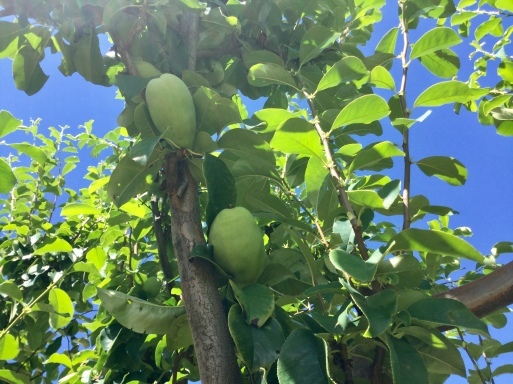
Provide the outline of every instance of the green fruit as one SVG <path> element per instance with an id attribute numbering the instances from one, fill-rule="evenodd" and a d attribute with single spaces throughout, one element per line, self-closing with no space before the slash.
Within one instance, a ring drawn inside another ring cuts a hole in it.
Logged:
<path id="1" fill-rule="evenodd" d="M 254 283 L 258 278 L 262 272 L 265 266 L 266 260 L 262 235 L 251 213 L 246 209 L 242 207 L 223 209 L 216 217 L 211 226 L 209 238 L 210 243 L 213 247 L 213 260 L 227 273 L 232 276 L 232 280 L 239 286 L 243 286 Z"/>
<path id="2" fill-rule="evenodd" d="M 166 73 L 157 78 L 150 80 L 146 88 L 146 100 L 150 115 L 157 129 L 164 134 L 164 138 L 168 139 L 181 148 L 192 148 L 194 142 L 196 131 L 196 118 L 195 109 L 192 97 L 185 83 L 179 77 Z"/>
<path id="3" fill-rule="evenodd" d="M 157 77 L 161 75 L 162 73 L 152 64 L 148 62 L 141 60 L 134 60 L 133 63 L 134 66 L 137 71 L 139 76 L 145 78 Z"/>
<path id="4" fill-rule="evenodd" d="M 156 297 L 160 292 L 162 285 L 162 283 L 155 277 L 150 277 L 144 281 L 142 285 L 142 288 L 144 292 L 149 296 L 147 297 Z"/>

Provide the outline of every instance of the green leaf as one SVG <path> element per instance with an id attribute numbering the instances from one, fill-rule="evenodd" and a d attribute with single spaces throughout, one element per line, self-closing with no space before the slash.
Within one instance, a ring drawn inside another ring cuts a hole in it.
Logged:
<path id="1" fill-rule="evenodd" d="M 98 271 L 102 270 L 108 259 L 107 253 L 105 251 L 102 247 L 98 246 L 89 250 L 86 254 L 86 258 L 87 262 L 92 264 L 96 267 Z"/>
<path id="2" fill-rule="evenodd" d="M 394 384 L 408 384 L 412 383 L 421 384 L 429 384 L 428 372 L 421 356 L 418 351 L 414 348 L 404 339 L 398 339 L 387 333 L 386 339 L 390 355 L 390 359 Z"/>
<path id="3" fill-rule="evenodd" d="M 15 359 L 17 355 L 18 355 L 20 351 L 18 339 L 16 339 L 12 334 L 6 333 L 0 340 L 0 361 L 4 360 L 8 360 Z"/>
<path id="4" fill-rule="evenodd" d="M 305 32 L 300 43 L 299 53 L 300 59 L 300 67 L 304 65 L 307 62 L 315 58 L 321 54 L 323 50 L 333 45 L 336 40 L 340 35 L 340 33 L 334 33 L 327 28 L 319 24 L 317 24 L 309 29 Z"/>
<path id="5" fill-rule="evenodd" d="M 393 143 L 386 141 L 377 143 L 369 148 L 366 148 L 358 152 L 351 164 L 348 170 L 348 174 L 352 174 L 356 170 L 365 168 L 373 165 L 386 158 L 397 156 L 404 156 L 404 152 L 398 149 Z"/>
<path id="6" fill-rule="evenodd" d="M 65 216 L 86 215 L 92 215 L 96 216 L 101 214 L 101 211 L 99 209 L 92 205 L 81 203 L 69 203 L 63 207 L 61 212 L 61 216 Z"/>
<path id="7" fill-rule="evenodd" d="M 328 383 L 326 354 L 324 341 L 316 336 L 310 331 L 303 329 L 295 329 L 288 337 L 283 345 L 278 361 L 278 366 L 277 371 L 280 384 L 323 384 Z"/>
<path id="8" fill-rule="evenodd" d="M 275 108 L 268 108 L 255 112 L 254 116 L 260 120 L 268 124 L 263 132 L 275 131 L 276 129 L 288 119 L 297 117 L 297 115 L 287 110 Z"/>
<path id="9" fill-rule="evenodd" d="M 273 63 L 260 63 L 252 66 L 249 71 L 247 76 L 249 84 L 258 87 L 262 87 L 274 84 L 278 84 L 285 85 L 292 87 L 297 90 L 296 84 L 290 72 L 281 66 Z"/>
<path id="10" fill-rule="evenodd" d="M 395 291 L 388 289 L 380 291 L 373 295 L 366 297 L 361 294 L 344 281 L 342 283 L 350 293 L 355 303 L 368 320 L 369 324 L 364 334 L 365 337 L 376 337 L 384 333 L 389 327 L 392 321 L 392 317 L 397 311 L 397 295 Z"/>
<path id="11" fill-rule="evenodd" d="M 228 316 L 228 324 L 230 333 L 234 341 L 240 356 L 251 372 L 257 371 L 261 368 L 268 370 L 278 357 L 280 349 L 282 348 L 284 337 L 282 329 L 278 321 L 273 318 L 269 319 L 261 328 L 247 324 L 242 313 L 242 308 L 238 305 L 233 305 L 230 309 Z"/>
<path id="12" fill-rule="evenodd" d="M 452 28 L 446 27 L 438 27 L 428 31 L 422 36 L 418 40 L 413 46 L 410 56 L 410 60 L 444 49 L 454 46 L 462 42 L 462 40 L 456 32 Z"/>
<path id="13" fill-rule="evenodd" d="M 368 190 L 358 190 L 354 191 L 352 190 L 347 192 L 349 199 L 352 204 L 356 204 L 362 207 L 377 208 L 384 208 L 384 202 L 383 200 L 376 191 Z"/>
<path id="14" fill-rule="evenodd" d="M 22 121 L 14 117 L 10 112 L 5 110 L 1 110 L 0 113 L 0 137 L 6 136 L 8 134 L 14 131 L 21 125 L 22 125 Z"/>
<path id="15" fill-rule="evenodd" d="M 375 51 L 377 53 L 383 53 L 394 54 L 398 36 L 399 36 L 399 27 L 393 27 L 383 36 L 377 45 Z"/>
<path id="16" fill-rule="evenodd" d="M 438 106 L 451 103 L 465 103 L 472 100 L 476 100 L 489 93 L 487 89 L 481 89 L 471 88 L 465 83 L 457 81 L 448 81 L 435 84 L 429 87 L 418 96 L 414 103 L 414 107 Z"/>
<path id="17" fill-rule="evenodd" d="M 173 321 L 185 313 L 185 308 L 180 306 L 163 306 L 154 304 L 128 295 L 121 292 L 97 288 L 98 296 L 106 310 L 123 326 L 137 333 L 150 334 L 165 334 L 171 332 Z"/>
<path id="18" fill-rule="evenodd" d="M 154 151 L 155 147 L 158 143 L 162 137 L 162 135 L 158 136 L 145 138 L 136 142 L 130 151 L 128 155 L 134 161 L 142 166 L 146 166 L 150 158 Z"/>
<path id="19" fill-rule="evenodd" d="M 69 356 L 61 353 L 54 353 L 43 363 L 46 364 L 59 364 L 71 369 L 72 368 L 72 364 L 71 360 Z"/>
<path id="20" fill-rule="evenodd" d="M 159 171 L 163 160 L 156 152 L 145 166 L 140 165 L 128 156 L 121 159 L 112 173 L 107 188 L 108 195 L 117 206 L 121 206 L 137 195 L 148 191 L 152 183 L 155 176 Z"/>
<path id="21" fill-rule="evenodd" d="M 15 23 L 10 21 L 0 21 L 0 58 L 4 58 L 9 56 L 15 52 L 18 47 L 17 45 L 18 37 L 23 30 L 19 23 Z"/>
<path id="22" fill-rule="evenodd" d="M 422 172 L 428 176 L 434 176 L 454 186 L 460 186 L 465 184 L 468 172 L 462 163 L 452 157 L 438 156 L 431 156 L 415 162 Z"/>
<path id="23" fill-rule="evenodd" d="M 10 165 L 6 163 L 3 159 L 0 159 L 0 193 L 5 194 L 9 193 L 16 184 L 17 180 L 14 174 Z"/>
<path id="24" fill-rule="evenodd" d="M 31 382 L 30 377 L 24 374 L 15 372 L 11 369 L 0 369 L 0 378 L 8 384 L 28 384 Z"/>
<path id="25" fill-rule="evenodd" d="M 457 75 L 460 67 L 460 58 L 456 53 L 449 49 L 444 49 L 442 50 L 427 54 L 419 58 L 420 61 L 424 67 L 436 76 L 443 78 L 451 78 Z"/>
<path id="26" fill-rule="evenodd" d="M 445 298 L 439 298 L 431 297 L 414 302 L 406 309 L 412 318 L 426 322 L 435 327 L 442 325 L 457 327 L 461 327 L 478 331 L 484 334 L 488 334 L 488 329 L 484 322 L 477 318 L 461 301 Z"/>
<path id="27" fill-rule="evenodd" d="M 33 253 L 35 255 L 43 255 L 47 253 L 58 252 L 71 252 L 73 249 L 70 243 L 62 238 L 54 238 L 46 241 L 43 246 L 36 249 Z"/>
<path id="28" fill-rule="evenodd" d="M 197 131 L 205 131 L 212 135 L 218 133 L 227 126 L 233 124 L 240 123 L 241 119 L 239 111 L 236 104 L 230 99 L 222 97 L 212 89 L 204 87 L 200 87 L 194 94 L 193 97 L 196 113 Z"/>
<path id="29" fill-rule="evenodd" d="M 19 301 L 23 301 L 23 295 L 18 285 L 11 281 L 8 280 L 3 282 L 0 285 L 0 294 L 6 295 L 10 298 Z"/>
<path id="30" fill-rule="evenodd" d="M 403 231 L 393 237 L 389 242 L 389 252 L 404 251 L 413 251 L 434 253 L 448 256 L 461 257 L 481 263 L 484 263 L 484 256 L 476 249 L 464 240 L 451 234 L 439 231 L 410 228 Z"/>
<path id="31" fill-rule="evenodd" d="M 368 124 L 387 116 L 390 114 L 390 109 L 387 102 L 381 97 L 377 95 L 372 94 L 368 95 L 363 95 L 347 104 L 340 112 L 336 118 L 331 128 L 332 130 L 342 126 L 359 123 Z"/>
<path id="32" fill-rule="evenodd" d="M 401 327 L 401 333 L 412 336 L 421 341 L 425 345 L 419 344 L 417 348 L 423 359 L 430 374 L 434 373 L 439 374 L 456 374 L 466 378 L 466 372 L 465 365 L 460 353 L 452 341 L 446 338 L 441 332 L 436 329 L 427 329 L 423 327 L 415 326 Z"/>
<path id="33" fill-rule="evenodd" d="M 27 155 L 35 161 L 41 165 L 44 165 L 48 159 L 44 151 L 37 146 L 26 143 L 13 143 L 15 144 L 10 144 L 13 148 L 17 149 L 19 153 L 23 153 Z"/>
<path id="34" fill-rule="evenodd" d="M 420 262 L 413 255 L 403 254 L 405 255 L 400 255 L 384 260 L 382 260 L 378 267 L 376 275 L 379 277 L 392 278 L 395 280 L 394 285 L 396 287 L 417 289 L 425 276 Z"/>
<path id="35" fill-rule="evenodd" d="M 358 280 L 365 282 L 371 282 L 373 279 L 377 269 L 378 264 L 381 260 L 383 256 L 379 250 L 376 250 L 369 259 L 365 261 L 359 257 L 352 254 L 342 249 L 335 249 L 330 251 L 329 256 L 330 260 L 336 268 L 348 274 Z"/>
<path id="36" fill-rule="evenodd" d="M 32 95 L 38 92 L 44 85 L 48 79 L 49 76 L 46 75 L 39 64 L 42 58 L 42 54 L 29 45 L 25 45 L 17 52 L 14 58 L 12 70 L 13 70 L 14 80 L 17 88 L 24 91 L 28 95 Z"/>
<path id="37" fill-rule="evenodd" d="M 320 201 L 319 201 L 322 196 L 321 189 L 324 183 L 326 178 L 329 174 L 328 170 L 324 163 L 317 157 L 314 156 L 309 159 L 305 173 L 306 194 L 309 201 L 313 208 L 317 211 Z"/>
<path id="38" fill-rule="evenodd" d="M 273 314 L 275 305 L 274 300 L 274 296 L 268 287 L 257 284 L 253 284 L 240 288 L 232 283 L 232 287 L 235 295 L 245 314 L 246 322 L 248 325 L 250 324 L 261 328 Z"/>
<path id="39" fill-rule="evenodd" d="M 337 62 L 328 70 L 319 83 L 315 92 L 317 92 L 334 87 L 349 81 L 362 79 L 369 74 L 369 72 L 362 61 L 358 58 L 353 56 L 349 56 L 343 58 Z"/>
<path id="40" fill-rule="evenodd" d="M 103 62 L 103 58 L 100 49 L 98 37 L 93 29 L 91 29 L 83 34 L 76 45 L 73 57 L 73 62 L 77 72 L 83 76 L 87 80 L 95 84 L 104 85 L 108 84 L 108 79 L 105 72 L 105 68 Z"/>
<path id="41" fill-rule="evenodd" d="M 206 218 L 207 226 L 209 227 L 219 212 L 226 208 L 233 207 L 236 205 L 237 197 L 237 192 L 233 176 L 224 162 L 219 158 L 209 154 L 206 154 L 203 164 L 203 171 L 206 181 L 208 193 L 208 202 L 206 210 Z"/>
<path id="42" fill-rule="evenodd" d="M 389 71 L 385 68 L 381 66 L 377 66 L 372 69 L 370 76 L 370 82 L 378 88 L 388 89 L 394 91 L 395 91 L 395 82 L 392 76 Z"/>
<path id="43" fill-rule="evenodd" d="M 193 345 L 193 339 L 186 313 L 175 319 L 172 323 L 170 331 L 166 334 L 167 346 L 170 350 L 176 350 L 180 348 L 186 348 Z"/>
<path id="44" fill-rule="evenodd" d="M 301 118 L 292 118 L 287 120 L 279 126 L 270 143 L 271 147 L 276 150 L 289 154 L 300 154 L 310 156 L 316 156 L 323 160 L 324 158 L 323 148 L 318 134 L 312 125 L 307 121 Z"/>
<path id="45" fill-rule="evenodd" d="M 51 327 L 57 330 L 62 328 L 69 324 L 69 322 L 73 319 L 74 309 L 73 304 L 70 298 L 67 293 L 63 290 L 59 288 L 54 287 L 49 293 L 48 300 L 54 311 L 50 313 L 50 323 Z"/>

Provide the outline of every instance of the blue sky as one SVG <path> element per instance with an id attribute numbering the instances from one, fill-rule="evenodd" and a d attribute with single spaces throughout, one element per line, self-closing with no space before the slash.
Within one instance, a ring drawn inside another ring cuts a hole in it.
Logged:
<path id="1" fill-rule="evenodd" d="M 432 204 L 449 206 L 461 213 L 452 217 L 450 223 L 452 228 L 461 226 L 470 227 L 474 234 L 468 241 L 483 253 L 488 254 L 492 246 L 499 241 L 513 241 L 513 138 L 496 135 L 494 126 L 480 126 L 475 115 L 463 109 L 458 117 L 452 110 L 452 105 L 434 109 L 430 116 L 422 123 L 414 125 L 411 132 L 411 153 L 413 160 L 419 160 L 427 156 L 439 155 L 452 156 L 461 161 L 468 169 L 468 181 L 463 187 L 453 187 L 435 178 L 429 178 L 415 168 L 412 177 L 412 195 L 423 194 L 429 198 Z M 64 78 L 57 69 L 60 58 L 47 51 L 47 57 L 43 62 L 43 69 L 51 77 L 39 93 L 29 97 L 15 88 L 12 78 L 10 60 L 0 60 L 0 79 L 2 86 L 0 97 L 0 110 L 5 109 L 29 125 L 30 119 L 42 118 L 41 133 L 50 126 L 69 125 L 71 132 L 78 132 L 77 127 L 90 119 L 94 119 L 93 132 L 100 137 L 117 126 L 116 119 L 123 107 L 123 101 L 115 99 L 115 87 L 106 88 L 87 83 L 77 73 L 70 78 Z M 415 61 L 410 68 L 407 93 L 410 106 L 419 93 L 429 85 L 440 81 Z M 72 174 L 75 178 L 68 182 L 68 186 L 76 188 L 88 185 L 82 178 L 88 164 L 96 163 L 97 159 L 81 159 L 81 164 Z M 468 59 L 468 50 L 465 42 L 455 49 L 460 55 L 462 65 L 459 80 L 465 81 L 471 69 L 471 63 Z M 383 22 L 378 26 L 376 36 L 382 36 L 385 31 L 398 23 L 393 8 L 389 7 Z M 384 138 L 400 143 L 400 135 L 385 119 L 382 123 L 385 133 Z M 513 323 L 493 334 L 497 337 L 509 341 L 513 340 Z M 19 142 L 28 139 L 17 133 L 3 138 L 8 142 Z M 396 164 L 392 177 L 401 178 L 402 163 L 399 159 Z M 497 262 L 506 263 L 513 259 L 513 255 L 502 255 Z M 0 156 L 6 156 L 9 150 L 6 146 L 0 145 Z M 414 110 L 413 117 L 420 117 L 427 109 Z M 365 50 L 372 52 L 376 42 L 372 41 Z M 419 31 L 412 31 L 412 41 L 419 36 Z M 506 376 L 500 376 L 496 382 L 507 382 Z M 426 229 L 425 220 L 415 225 Z M 249 103 L 250 113 L 258 106 Z M 384 139 L 375 137 L 370 142 Z M 491 63 L 490 72 L 495 72 Z M 396 84 L 401 81 L 396 76 Z M 390 97 L 391 93 L 382 95 Z"/>

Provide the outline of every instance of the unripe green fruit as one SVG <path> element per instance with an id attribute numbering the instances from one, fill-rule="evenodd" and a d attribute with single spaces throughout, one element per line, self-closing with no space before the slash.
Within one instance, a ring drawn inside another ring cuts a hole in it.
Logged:
<path id="1" fill-rule="evenodd" d="M 265 267 L 266 260 L 262 235 L 251 213 L 246 209 L 242 207 L 223 209 L 216 217 L 211 226 L 209 238 L 210 243 L 213 247 L 213 259 L 224 271 L 232 276 L 232 280 L 239 286 L 244 286 L 256 282 Z"/>
<path id="2" fill-rule="evenodd" d="M 181 148 L 192 148 L 194 142 L 196 131 L 196 118 L 195 109 L 192 97 L 185 83 L 179 77 L 166 73 L 157 78 L 150 80 L 146 88 L 146 100 L 150 115 L 156 127 L 161 133 L 165 132 L 164 137 L 170 140 L 176 145 Z"/>
<path id="3" fill-rule="evenodd" d="M 152 64 L 148 62 L 141 60 L 134 60 L 133 63 L 134 66 L 137 71 L 139 76 L 144 78 L 148 78 L 160 76 L 162 73 Z"/>
<path id="4" fill-rule="evenodd" d="M 150 277 L 144 281 L 142 285 L 142 288 L 147 295 L 151 298 L 156 297 L 160 292 L 161 286 L 162 288 L 162 283 L 155 277 Z"/>

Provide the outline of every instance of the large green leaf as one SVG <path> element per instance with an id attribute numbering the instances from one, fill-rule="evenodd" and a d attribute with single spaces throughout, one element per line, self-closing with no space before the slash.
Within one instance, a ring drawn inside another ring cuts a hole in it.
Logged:
<path id="1" fill-rule="evenodd" d="M 322 198 L 321 190 L 326 178 L 329 174 L 328 170 L 324 163 L 317 157 L 314 156 L 309 159 L 305 173 L 306 192 L 308 200 L 313 208 L 317 211 L 319 204 L 321 196 Z"/>
<path id="2" fill-rule="evenodd" d="M 15 55 L 13 63 L 13 70 L 14 80 L 17 88 L 24 91 L 28 95 L 32 95 L 38 92 L 44 85 L 48 79 L 49 76 L 46 75 L 39 64 L 42 58 L 42 53 L 37 51 L 29 45 L 24 45 Z"/>
<path id="3" fill-rule="evenodd" d="M 317 92 L 334 87 L 349 81 L 362 79 L 369 74 L 369 72 L 362 61 L 358 58 L 353 56 L 349 56 L 343 58 L 337 62 L 328 70 L 319 83 L 315 92 Z"/>
<path id="4" fill-rule="evenodd" d="M 18 150 L 19 153 L 23 153 L 29 156 L 35 161 L 41 165 L 44 165 L 48 159 L 47 155 L 43 150 L 36 146 L 28 143 L 15 143 L 9 145 Z"/>
<path id="5" fill-rule="evenodd" d="M 404 251 L 410 251 L 427 252 L 450 256 L 466 258 L 480 263 L 484 263 L 484 256 L 476 249 L 464 240 L 451 234 L 439 231 L 411 228 L 403 231 L 392 238 L 389 243 L 389 252 Z"/>
<path id="6" fill-rule="evenodd" d="M 204 87 L 200 87 L 194 94 L 193 97 L 196 113 L 197 131 L 205 131 L 212 135 L 218 133 L 224 128 L 229 125 L 239 123 L 241 122 L 240 112 L 239 111 L 236 104 L 230 99 L 222 97 L 212 89 Z"/>
<path id="7" fill-rule="evenodd" d="M 17 180 L 14 174 L 10 165 L 6 163 L 3 159 L 0 159 L 0 193 L 6 194 L 10 192 L 15 185 Z"/>
<path id="8" fill-rule="evenodd" d="M 324 341 L 316 336 L 310 331 L 303 329 L 295 329 L 288 337 L 283 345 L 278 362 L 278 377 L 280 384 L 323 384 L 328 383 L 326 355 Z"/>
<path id="9" fill-rule="evenodd" d="M 157 153 L 154 153 L 146 165 L 142 166 L 127 155 L 119 161 L 110 178 L 107 188 L 108 195 L 118 207 L 121 206 L 137 195 L 148 191 L 152 183 L 155 176 L 159 171 L 163 160 Z"/>
<path id="10" fill-rule="evenodd" d="M 381 260 L 383 256 L 379 250 L 376 250 L 369 259 L 365 261 L 359 257 L 352 254 L 342 249 L 335 249 L 330 251 L 329 256 L 330 260 L 336 268 L 348 274 L 358 280 L 365 282 L 371 282 L 373 279 L 377 269 L 378 264 Z"/>
<path id="11" fill-rule="evenodd" d="M 68 294 L 63 290 L 59 288 L 54 287 L 49 293 L 48 300 L 54 311 L 50 313 L 50 324 L 55 330 L 60 329 L 66 326 L 73 319 L 74 309 L 73 303 L 70 298 Z"/>
<path id="12" fill-rule="evenodd" d="M 31 378 L 27 375 L 20 373 L 18 373 L 10 369 L 0 369 L 0 379 L 2 379 L 5 383 L 10 384 L 28 384 L 31 382 Z"/>
<path id="13" fill-rule="evenodd" d="M 14 23 L 10 21 L 0 21 L 0 58 L 4 58 L 14 53 L 18 47 L 17 46 L 18 37 L 21 33 L 23 29 L 19 23 Z"/>
<path id="14" fill-rule="evenodd" d="M 0 137 L 2 137 L 16 130 L 22 123 L 22 121 L 14 117 L 10 112 L 5 110 L 1 110 L 0 113 Z"/>
<path id="15" fill-rule="evenodd" d="M 19 342 L 12 334 L 6 333 L 0 340 L 0 361 L 4 360 L 10 360 L 16 358 L 20 351 L 19 346 Z"/>
<path id="16" fill-rule="evenodd" d="M 255 112 L 255 116 L 260 120 L 267 124 L 265 131 L 274 131 L 282 124 L 288 119 L 293 118 L 298 116 L 290 111 L 282 109 L 276 108 L 266 108 Z"/>
<path id="17" fill-rule="evenodd" d="M 94 206 L 89 204 L 79 203 L 70 203 L 65 205 L 62 209 L 61 214 L 63 216 L 86 215 L 93 215 L 95 216 L 100 214 L 102 212 L 98 208 Z"/>
<path id="18" fill-rule="evenodd" d="M 369 95 L 363 95 L 347 104 L 340 112 L 333 123 L 331 128 L 332 130 L 342 126 L 360 123 L 367 124 L 380 119 L 389 115 L 390 111 L 388 104 L 381 96 L 371 94 Z"/>
<path id="19" fill-rule="evenodd" d="M 465 83 L 458 81 L 445 81 L 447 82 L 442 82 L 432 85 L 420 94 L 415 101 L 413 106 L 416 107 L 438 106 L 451 103 L 465 103 L 472 100 L 476 100 L 490 92 L 486 89 L 481 89 L 471 88 Z"/>
<path id="20" fill-rule="evenodd" d="M 456 53 L 449 49 L 445 49 L 427 54 L 419 58 L 420 61 L 425 68 L 435 75 L 441 78 L 451 78 L 457 75 L 458 71 L 460 67 L 460 58 Z"/>
<path id="21" fill-rule="evenodd" d="M 461 327 L 475 330 L 488 335 L 488 330 L 486 324 L 478 318 L 460 301 L 446 298 L 437 298 L 431 297 L 417 301 L 407 308 L 409 315 L 413 318 L 428 323 L 434 327 L 442 325 L 456 327 Z"/>
<path id="22" fill-rule="evenodd" d="M 333 45 L 336 40 L 340 35 L 340 33 L 334 33 L 327 28 L 319 24 L 317 24 L 306 31 L 303 36 L 301 41 L 299 50 L 300 62 L 300 66 L 302 66 L 307 62 L 315 58 L 321 54 L 323 50 Z"/>
<path id="23" fill-rule="evenodd" d="M 209 227 L 219 212 L 226 208 L 233 207 L 236 205 L 237 197 L 237 192 L 233 176 L 224 162 L 219 158 L 209 154 L 206 154 L 203 164 L 203 171 L 207 185 L 208 195 L 209 198 L 206 210 L 206 218 L 207 226 Z"/>
<path id="24" fill-rule="evenodd" d="M 275 305 L 274 300 L 274 296 L 268 287 L 257 284 L 253 284 L 240 288 L 234 284 L 232 284 L 235 296 L 237 299 L 244 312 L 247 325 L 251 324 L 261 328 L 273 314 Z"/>
<path id="25" fill-rule="evenodd" d="M 388 89 L 394 91 L 395 91 L 395 83 L 394 79 L 388 70 L 381 66 L 377 66 L 372 69 L 370 76 L 370 82 L 378 88 Z"/>
<path id="26" fill-rule="evenodd" d="M 32 253 L 35 255 L 43 255 L 47 253 L 62 252 L 71 252 L 73 249 L 70 243 L 64 239 L 59 237 L 53 238 L 45 239 L 44 244 L 38 248 Z"/>
<path id="27" fill-rule="evenodd" d="M 373 165 L 384 159 L 396 156 L 404 156 L 404 152 L 398 149 L 393 143 L 386 141 L 375 144 L 358 152 L 351 164 L 348 170 L 349 175 L 356 170 L 365 168 Z"/>
<path id="28" fill-rule="evenodd" d="M 417 41 L 413 46 L 411 51 L 410 58 L 412 60 L 437 51 L 451 47 L 460 43 L 462 40 L 456 32 L 452 28 L 446 27 L 438 27 L 428 31 L 422 36 Z"/>
<path id="29" fill-rule="evenodd" d="M 275 84 L 291 86 L 297 90 L 296 84 L 290 72 L 281 66 L 273 63 L 260 63 L 252 66 L 249 71 L 247 76 L 249 84 L 258 87 L 269 86 L 267 85 Z"/>
<path id="30" fill-rule="evenodd" d="M 230 309 L 228 316 L 228 324 L 230 333 L 241 356 L 243 361 L 251 372 L 257 371 L 261 368 L 268 370 L 278 357 L 284 338 L 282 329 L 278 321 L 273 318 L 269 319 L 261 328 L 246 323 L 241 307 L 238 305 L 233 305 Z"/>
<path id="31" fill-rule="evenodd" d="M 73 62 L 76 69 L 85 79 L 95 84 L 104 85 L 108 84 L 108 79 L 105 73 L 102 54 L 101 54 L 98 37 L 93 29 L 82 35 L 80 39 L 76 44 L 73 58 Z"/>
<path id="32" fill-rule="evenodd" d="M 324 158 L 323 148 L 318 133 L 308 121 L 300 118 L 293 118 L 287 120 L 279 126 L 270 143 L 271 147 L 276 150 L 289 154 L 300 154 L 310 156 L 316 156 L 323 160 Z"/>
<path id="33" fill-rule="evenodd" d="M 429 176 L 434 176 L 446 182 L 451 185 L 460 186 L 465 184 L 468 172 L 464 165 L 455 158 L 443 156 L 432 156 L 420 160 L 415 163 L 423 173 Z"/>
<path id="34" fill-rule="evenodd" d="M 386 336 L 386 340 L 389 350 L 392 373 L 394 380 L 394 384 L 409 384 L 413 383 L 420 384 L 429 384 L 428 373 L 423 360 L 419 352 L 414 348 L 404 339 L 398 339 L 388 333 Z"/>
<path id="35" fill-rule="evenodd" d="M 185 313 L 185 308 L 180 306 L 167 306 L 157 305 L 123 293 L 118 291 L 108 290 L 97 288 L 98 296 L 106 310 L 123 326 L 137 333 L 150 334 L 164 334 L 171 333 L 173 321 Z"/>

